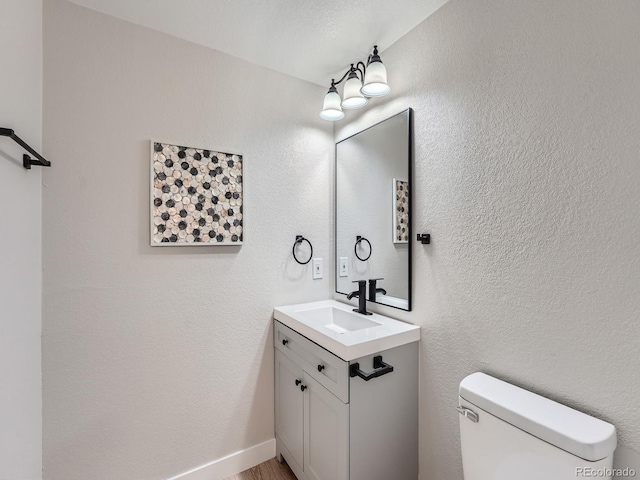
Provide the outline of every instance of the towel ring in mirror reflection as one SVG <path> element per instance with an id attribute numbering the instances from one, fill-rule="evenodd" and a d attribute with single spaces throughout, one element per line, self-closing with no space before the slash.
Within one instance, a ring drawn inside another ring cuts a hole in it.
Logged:
<path id="1" fill-rule="evenodd" d="M 303 235 L 296 235 L 296 239 L 292 249 L 292 253 L 294 258 L 296 262 L 302 265 L 308 264 L 311 260 L 313 256 L 313 247 L 310 241 L 302 236 Z M 309 244 L 310 250 L 311 251 L 308 260 L 307 260 L 303 262 L 298 259 L 296 255 L 296 247 L 303 242 L 307 242 Z"/>
<path id="2" fill-rule="evenodd" d="M 356 242 L 354 248 L 354 252 L 356 257 L 361 261 L 367 261 L 371 256 L 372 252 L 372 248 L 371 244 L 367 238 L 361 236 L 357 236 L 356 238 Z M 368 244 L 369 248 L 369 253 L 367 257 L 365 258 L 360 257 L 358 253 L 358 246 L 361 242 L 365 242 Z"/>

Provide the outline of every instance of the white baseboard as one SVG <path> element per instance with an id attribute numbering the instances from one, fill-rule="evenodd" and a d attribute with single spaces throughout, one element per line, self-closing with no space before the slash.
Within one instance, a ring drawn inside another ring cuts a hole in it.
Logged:
<path id="1" fill-rule="evenodd" d="M 239 451 L 222 458 L 196 468 L 171 478 L 167 480 L 222 480 L 226 478 L 237 474 L 254 466 L 274 458 L 276 454 L 276 443 L 275 438 L 267 441 L 244 450 Z"/>

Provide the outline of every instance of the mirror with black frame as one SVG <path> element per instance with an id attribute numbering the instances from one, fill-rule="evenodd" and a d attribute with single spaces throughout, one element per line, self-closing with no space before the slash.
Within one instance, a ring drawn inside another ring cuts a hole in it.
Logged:
<path id="1" fill-rule="evenodd" d="M 407 109 L 336 144 L 335 189 L 336 198 L 335 207 L 336 230 L 335 237 L 336 293 L 348 294 L 358 289 L 357 280 L 367 280 L 367 300 L 405 310 L 411 310 L 411 189 L 412 153 L 411 144 L 412 110 Z"/>

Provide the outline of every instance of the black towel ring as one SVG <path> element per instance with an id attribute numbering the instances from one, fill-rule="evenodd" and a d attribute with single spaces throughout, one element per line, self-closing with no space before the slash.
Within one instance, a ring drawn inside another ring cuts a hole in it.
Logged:
<path id="1" fill-rule="evenodd" d="M 308 264 L 311 260 L 313 256 L 313 247 L 310 241 L 302 236 L 303 235 L 296 235 L 296 239 L 292 250 L 293 256 L 297 263 L 301 264 L 302 265 Z M 302 262 L 297 258 L 296 253 L 296 246 L 305 241 L 309 244 L 309 245 L 311 252 L 308 260 L 303 262 Z"/>
<path id="2" fill-rule="evenodd" d="M 354 248 L 354 252 L 356 257 L 361 261 L 367 261 L 371 256 L 372 252 L 372 248 L 371 244 L 367 238 L 361 236 L 357 236 L 356 238 L 356 242 Z M 369 246 L 369 253 L 367 257 L 365 258 L 361 258 L 358 254 L 358 250 L 357 252 L 358 245 L 363 241 L 365 241 Z"/>

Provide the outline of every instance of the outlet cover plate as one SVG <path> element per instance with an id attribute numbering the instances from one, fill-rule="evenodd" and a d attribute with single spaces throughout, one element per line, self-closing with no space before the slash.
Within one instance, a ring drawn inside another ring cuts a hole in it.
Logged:
<path id="1" fill-rule="evenodd" d="M 339 260 L 339 277 L 347 277 L 348 275 L 348 257 L 340 257 Z"/>
<path id="2" fill-rule="evenodd" d="M 322 258 L 314 258 L 313 261 L 313 279 L 322 279 L 323 277 L 323 262 Z"/>

